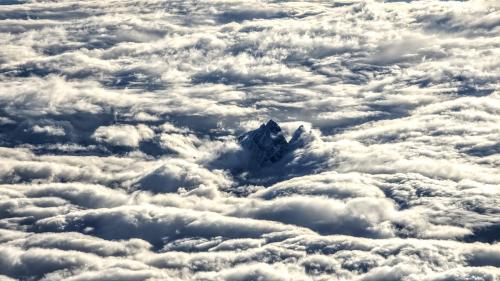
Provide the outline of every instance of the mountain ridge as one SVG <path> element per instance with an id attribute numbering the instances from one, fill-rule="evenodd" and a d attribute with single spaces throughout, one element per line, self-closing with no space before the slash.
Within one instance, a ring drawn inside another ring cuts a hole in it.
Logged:
<path id="1" fill-rule="evenodd" d="M 290 141 L 287 141 L 280 126 L 274 120 L 270 119 L 267 123 L 262 124 L 259 128 L 240 135 L 237 139 L 241 146 L 250 153 L 250 161 L 257 165 L 259 167 L 263 167 L 268 166 L 281 160 L 284 156 L 286 154 L 298 146 L 301 134 L 306 130 L 301 125 L 294 133 Z"/>

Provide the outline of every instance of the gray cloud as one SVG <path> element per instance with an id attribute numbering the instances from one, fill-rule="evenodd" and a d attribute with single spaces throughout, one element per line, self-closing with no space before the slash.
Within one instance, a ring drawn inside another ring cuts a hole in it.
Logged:
<path id="1" fill-rule="evenodd" d="M 216 213 L 191 211 L 187 213 L 182 208 L 164 208 L 158 209 L 153 206 L 144 206 L 140 207 L 134 206 L 73 212 L 67 215 L 56 216 L 38 221 L 34 227 L 35 231 L 85 231 L 106 239 L 116 239 L 141 238 L 159 246 L 163 241 L 167 241 L 181 237 L 192 236 L 211 237 L 220 236 L 233 238 L 240 237 L 258 237 L 263 234 L 276 231 L 286 230 L 288 226 L 255 220 L 222 216 Z"/>
<path id="2" fill-rule="evenodd" d="M 0 3 L 0 236 L 0 280 L 482 280 L 499 280 L 500 183 L 499 28 L 499 5 L 493 1 L 294 1 L 127 1 L 123 3 L 11 0 Z M 294 142 L 278 160 L 264 167 L 251 167 L 252 151 L 240 145 L 237 137 L 271 119 L 279 123 L 288 142 L 294 136 Z"/>

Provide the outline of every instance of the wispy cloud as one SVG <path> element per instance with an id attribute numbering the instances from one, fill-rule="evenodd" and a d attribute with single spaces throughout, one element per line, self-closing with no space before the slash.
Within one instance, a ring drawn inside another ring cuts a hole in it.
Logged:
<path id="1" fill-rule="evenodd" d="M 121 2 L 11 0 L 0 3 L 0 253 L 0 280 L 320 280 L 495 280 L 499 278 L 500 185 L 500 86 L 500 6 L 494 1 L 319 1 L 305 2 L 128 0 Z M 270 119 L 277 121 L 287 144 L 276 159 L 258 167 L 248 167 L 254 152 L 237 139 L 241 134 L 256 129 Z"/>

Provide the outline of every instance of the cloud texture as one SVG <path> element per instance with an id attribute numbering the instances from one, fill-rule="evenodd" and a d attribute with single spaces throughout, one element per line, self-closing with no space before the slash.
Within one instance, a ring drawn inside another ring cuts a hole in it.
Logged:
<path id="1" fill-rule="evenodd" d="M 0 3 L 0 280 L 480 280 L 500 280 L 500 5 L 493 1 L 245 1 L 235 0 L 201 1 L 64 1 L 8 0 Z M 264 167 L 248 169 L 249 152 L 238 143 L 238 135 L 255 129 L 271 118 L 279 123 L 291 148 L 282 158 Z"/>

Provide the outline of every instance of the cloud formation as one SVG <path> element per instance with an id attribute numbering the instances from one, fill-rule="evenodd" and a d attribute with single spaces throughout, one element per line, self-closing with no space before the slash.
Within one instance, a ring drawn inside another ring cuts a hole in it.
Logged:
<path id="1" fill-rule="evenodd" d="M 269 1 L 161 1 L 157 0 L 112 2 L 9 0 L 0 4 L 0 223 L 0 280 L 473 280 L 500 280 L 500 95 L 500 6 L 494 1 Z M 272 153 L 265 165 L 252 165 L 255 151 L 238 137 L 261 126 L 272 118 L 281 128 L 269 136 L 286 147 L 278 150 L 265 136 L 256 142 Z"/>

